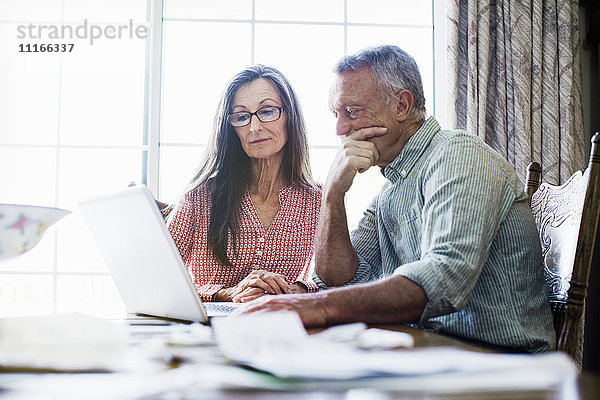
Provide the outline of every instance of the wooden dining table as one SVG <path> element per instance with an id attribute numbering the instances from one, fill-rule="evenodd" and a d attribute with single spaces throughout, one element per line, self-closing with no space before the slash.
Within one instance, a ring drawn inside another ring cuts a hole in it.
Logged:
<path id="1" fill-rule="evenodd" d="M 430 390 L 426 387 L 418 391 L 367 390 L 361 393 L 366 396 L 365 399 L 408 399 L 415 400 L 419 399 L 436 400 L 498 400 L 502 399 L 533 400 L 600 400 L 600 373 L 593 371 L 583 371 L 574 382 L 566 382 L 550 389 L 538 390 L 500 390 L 484 391 L 462 390 L 444 393 Z M 409 333 L 413 336 L 416 348 L 447 347 L 458 348 L 471 351 L 491 353 L 496 353 L 497 351 L 455 338 L 440 334 L 421 330 L 405 324 L 387 324 L 383 325 L 371 325 L 371 327 Z M 319 395 L 318 399 L 354 399 L 351 390 L 348 398 L 348 392 L 343 391 L 338 393 L 325 393 L 319 392 L 313 393 Z M 260 398 L 273 399 L 278 397 L 251 397 L 254 395 L 244 394 L 240 399 L 256 399 Z M 311 332 L 317 332 L 322 329 L 317 329 Z M 303 397 L 288 397 L 299 399 Z"/>

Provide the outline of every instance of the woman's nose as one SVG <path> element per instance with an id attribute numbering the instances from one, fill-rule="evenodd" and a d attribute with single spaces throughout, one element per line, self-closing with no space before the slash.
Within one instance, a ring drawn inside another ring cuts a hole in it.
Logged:
<path id="1" fill-rule="evenodd" d="M 256 132 L 259 131 L 262 127 L 262 123 L 256 115 L 251 115 L 251 119 L 249 124 L 251 133 L 252 132 Z"/>

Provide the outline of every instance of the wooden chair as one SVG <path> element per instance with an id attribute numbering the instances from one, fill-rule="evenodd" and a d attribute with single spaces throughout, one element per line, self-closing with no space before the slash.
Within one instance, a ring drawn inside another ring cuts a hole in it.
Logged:
<path id="1" fill-rule="evenodd" d="M 530 204 L 540 235 L 545 271 L 557 340 L 557 349 L 564 351 L 581 364 L 583 354 L 583 317 L 589 277 L 596 242 L 600 213 L 600 134 L 596 133 L 592 139 L 592 148 L 588 168 L 583 172 L 578 170 L 564 185 L 556 186 L 545 183 L 539 185 L 541 169 L 538 163 L 530 163 L 527 175 L 527 190 L 530 195 Z"/>
<path id="2" fill-rule="evenodd" d="M 533 162 L 528 165 L 527 169 L 526 182 L 526 191 L 529 198 L 529 202 L 531 206 L 531 199 L 533 195 L 538 189 L 540 184 L 541 178 L 541 172 L 542 172 L 540 164 L 537 162 Z"/>
<path id="3" fill-rule="evenodd" d="M 171 212 L 174 208 L 174 205 L 172 204 L 165 203 L 158 200 L 155 200 L 155 201 L 164 220 L 166 220 Z"/>

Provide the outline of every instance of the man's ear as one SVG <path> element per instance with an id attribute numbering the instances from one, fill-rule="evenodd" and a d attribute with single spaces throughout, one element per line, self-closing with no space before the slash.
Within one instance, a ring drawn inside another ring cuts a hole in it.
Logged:
<path id="1" fill-rule="evenodd" d="M 396 96 L 396 103 L 397 109 L 396 114 L 396 118 L 398 122 L 403 122 L 407 120 L 411 116 L 414 103 L 414 99 L 412 93 L 408 90 L 403 90 L 398 92 Z"/>

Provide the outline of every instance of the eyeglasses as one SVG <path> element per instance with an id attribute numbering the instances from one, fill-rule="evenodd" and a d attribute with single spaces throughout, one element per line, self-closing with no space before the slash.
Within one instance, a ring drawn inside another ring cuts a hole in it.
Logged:
<path id="1" fill-rule="evenodd" d="M 260 109 L 253 113 L 247 112 L 246 111 L 229 114 L 227 118 L 233 127 L 242 127 L 250 124 L 251 120 L 254 115 L 262 122 L 270 122 L 275 121 L 279 119 L 283 110 L 283 107 L 268 106 Z"/>

